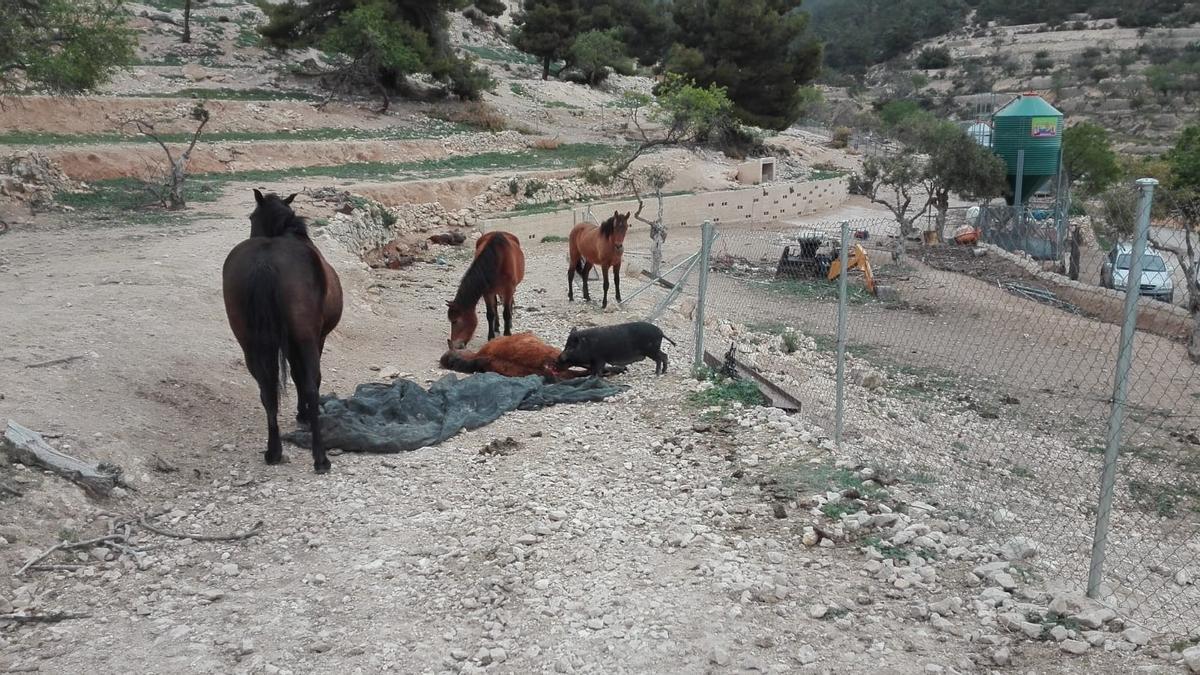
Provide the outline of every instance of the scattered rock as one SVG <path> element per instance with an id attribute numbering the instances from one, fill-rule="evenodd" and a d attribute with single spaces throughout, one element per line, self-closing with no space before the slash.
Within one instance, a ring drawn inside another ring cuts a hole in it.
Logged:
<path id="1" fill-rule="evenodd" d="M 1184 650 L 1182 654 L 1185 663 L 1191 672 L 1196 673 L 1200 673 L 1200 645 L 1196 645 Z"/>
<path id="2" fill-rule="evenodd" d="M 708 656 L 710 662 L 721 666 L 728 666 L 731 662 L 731 656 L 727 650 L 719 646 L 714 646 L 710 652 L 709 657 Z"/>
<path id="3" fill-rule="evenodd" d="M 807 644 L 804 644 L 800 646 L 795 655 L 796 661 L 803 665 L 808 665 L 816 662 L 818 659 L 817 653 L 811 645 Z"/>
<path id="4" fill-rule="evenodd" d="M 1076 655 L 1081 655 L 1085 653 L 1089 650 L 1090 646 L 1087 642 L 1071 639 L 1062 641 L 1060 645 L 1061 650 L 1069 654 Z"/>
<path id="5" fill-rule="evenodd" d="M 1137 626 L 1132 626 L 1122 631 L 1122 637 L 1129 642 L 1139 646 L 1144 646 L 1150 643 L 1153 635 L 1147 630 Z"/>
<path id="6" fill-rule="evenodd" d="M 1185 569 L 1179 569 L 1174 576 L 1174 583 L 1180 586 L 1186 586 L 1193 583 L 1192 577 L 1189 571 Z"/>
<path id="7" fill-rule="evenodd" d="M 997 666 L 1006 666 L 1010 664 L 1011 660 L 1011 651 L 1006 647 L 1001 647 L 993 652 L 991 655 L 992 662 Z"/>
<path id="8" fill-rule="evenodd" d="M 829 610 L 827 606 L 819 604 L 809 606 L 807 613 L 810 618 L 819 619 L 825 617 Z"/>
<path id="9" fill-rule="evenodd" d="M 1037 546 L 1035 542 L 1028 538 L 1019 536 L 1010 540 L 1002 546 L 1000 552 L 1003 558 L 1008 561 L 1016 561 L 1031 558 L 1036 555 Z"/>

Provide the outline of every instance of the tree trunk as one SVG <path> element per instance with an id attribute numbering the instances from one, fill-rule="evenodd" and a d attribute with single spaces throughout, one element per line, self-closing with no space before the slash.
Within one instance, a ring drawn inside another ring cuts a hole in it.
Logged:
<path id="1" fill-rule="evenodd" d="M 171 171 L 168 199 L 168 210 L 180 210 L 186 207 L 183 191 L 183 187 L 185 179 L 185 158 L 182 158 L 172 166 Z"/>
<path id="2" fill-rule="evenodd" d="M 543 67 L 542 80 L 548 80 L 549 74 L 550 74 L 551 60 L 548 56 L 543 59 Z"/>
<path id="3" fill-rule="evenodd" d="M 190 22 L 192 0 L 185 0 L 184 13 L 183 33 L 182 40 L 183 43 L 191 43 Z"/>
<path id="4" fill-rule="evenodd" d="M 1194 363 L 1200 363 L 1200 312 L 1192 311 L 1192 329 L 1188 343 L 1188 353 L 1190 360 Z"/>
<path id="5" fill-rule="evenodd" d="M 664 199 L 661 189 L 656 190 L 657 210 L 658 208 L 656 221 L 651 226 L 651 237 L 652 241 L 651 260 L 651 274 L 656 277 L 661 273 L 662 259 L 662 245 L 665 241 L 667 233 L 666 228 L 663 223 Z"/>
<path id="6" fill-rule="evenodd" d="M 1080 264 L 1082 235 L 1078 225 L 1073 228 L 1071 238 L 1069 260 L 1069 278 L 1074 281 L 1078 281 L 1080 274 Z"/>
<path id="7" fill-rule="evenodd" d="M 937 229 L 939 243 L 947 241 L 946 225 L 947 221 L 948 205 L 944 205 L 939 203 L 937 207 L 936 229 Z"/>

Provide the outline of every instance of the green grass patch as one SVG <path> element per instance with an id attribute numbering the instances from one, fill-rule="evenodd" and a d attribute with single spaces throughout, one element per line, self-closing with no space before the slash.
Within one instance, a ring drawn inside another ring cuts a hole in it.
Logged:
<path id="1" fill-rule="evenodd" d="M 701 376 L 711 382 L 713 386 L 701 391 L 691 393 L 688 397 L 689 402 L 699 407 L 721 406 L 723 408 L 736 401 L 746 406 L 757 406 L 767 404 L 766 399 L 753 382 L 746 380 L 736 380 L 724 378 L 706 369 Z"/>
<path id="2" fill-rule="evenodd" d="M 850 501 L 842 501 L 840 502 L 828 502 L 820 507 L 820 511 L 827 517 L 833 520 L 838 520 L 844 515 L 855 513 L 861 510 L 861 505 Z"/>
<path id="3" fill-rule="evenodd" d="M 254 25 L 241 24 L 239 32 L 235 40 L 235 45 L 240 48 L 260 48 L 263 43 L 262 37 Z"/>
<path id="4" fill-rule="evenodd" d="M 1200 491 L 1194 485 L 1190 476 L 1180 476 L 1180 482 L 1167 484 L 1155 483 L 1138 479 L 1130 480 L 1129 485 L 1130 496 L 1139 508 L 1165 518 L 1173 518 L 1178 516 L 1181 508 L 1186 507 L 1193 512 L 1200 513 Z"/>
<path id="5" fill-rule="evenodd" d="M 294 90 L 270 90 L 258 88 L 246 89 L 214 88 L 187 88 L 172 92 L 125 94 L 119 96 L 134 98 L 194 98 L 214 100 L 261 101 L 294 100 L 312 102 L 324 101 L 324 97 L 309 92 Z"/>
<path id="6" fill-rule="evenodd" d="M 515 95 L 516 95 L 533 99 L 532 93 L 527 90 L 522 84 L 516 82 L 510 83 L 510 91 Z"/>
<path id="7" fill-rule="evenodd" d="M 841 177 L 846 175 L 846 172 L 842 171 L 822 170 L 813 170 L 809 176 L 809 180 L 817 181 L 828 180 Z"/>
<path id="8" fill-rule="evenodd" d="M 550 101 L 546 101 L 542 104 L 548 108 L 559 108 L 575 110 L 583 110 L 580 106 L 556 100 L 552 100 Z"/>
<path id="9" fill-rule="evenodd" d="M 555 150 L 532 150 L 520 153 L 489 153 L 403 163 L 366 163 L 270 170 L 253 170 L 225 173 L 194 174 L 187 179 L 186 196 L 190 202 L 215 200 L 227 184 L 237 182 L 275 183 L 299 177 L 316 176 L 353 180 L 391 180 L 442 177 L 475 171 L 561 167 L 610 152 L 612 147 L 598 144 L 561 145 Z M 143 206 L 150 200 L 140 181 L 133 179 L 116 179 L 92 182 L 92 191 L 81 193 L 60 192 L 57 197 L 60 203 L 82 210 L 103 211 L 129 211 Z"/>
<path id="10" fill-rule="evenodd" d="M 1010 470 L 1011 475 L 1021 478 L 1030 479 L 1034 477 L 1034 472 L 1030 469 L 1026 467 L 1017 465 Z"/>
<path id="11" fill-rule="evenodd" d="M 563 236 L 555 235 L 546 235 L 541 238 L 541 243 L 560 243 L 567 242 L 568 238 Z"/>
<path id="12" fill-rule="evenodd" d="M 540 65 L 539 59 L 535 56 L 513 49 L 501 49 L 485 46 L 468 45 L 463 47 L 464 50 L 482 60 L 517 64 Z"/>
<path id="13" fill-rule="evenodd" d="M 839 286 L 835 283 L 823 280 L 780 279 L 765 283 L 768 291 L 776 294 L 807 301 L 837 301 L 839 297 Z M 847 289 L 847 297 L 849 304 L 858 305 L 876 301 L 875 297 L 870 294 L 864 287 L 851 283 Z"/>
<path id="14" fill-rule="evenodd" d="M 468 126 L 458 124 L 439 122 L 428 127 L 417 129 L 396 127 L 387 129 L 369 130 L 334 128 L 319 128 L 290 131 L 277 131 L 215 132 L 202 134 L 200 142 L 287 141 L 412 140 L 443 137 L 473 131 Z M 154 143 L 153 139 L 140 134 L 103 133 L 99 134 L 67 134 L 17 131 L 0 132 L 0 145 L 80 145 L 142 143 Z M 169 143 L 181 143 L 190 141 L 191 133 L 167 133 L 159 135 L 162 140 Z"/>

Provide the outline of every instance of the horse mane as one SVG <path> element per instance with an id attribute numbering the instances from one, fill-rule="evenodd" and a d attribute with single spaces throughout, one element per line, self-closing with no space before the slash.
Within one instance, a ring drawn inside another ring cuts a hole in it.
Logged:
<path id="1" fill-rule="evenodd" d="M 257 208 L 261 211 L 262 224 L 266 231 L 254 231 L 260 229 L 257 223 L 252 223 L 252 236 L 276 237 L 292 234 L 308 241 L 308 220 L 295 214 L 291 207 L 287 204 L 276 194 L 268 194 Z"/>
<path id="2" fill-rule="evenodd" d="M 454 303 L 465 308 L 474 307 L 480 298 L 493 284 L 509 243 L 503 235 L 493 236 L 474 259 L 462 278 L 458 288 Z"/>
<path id="3" fill-rule="evenodd" d="M 615 221 L 616 215 L 610 217 L 601 223 L 599 229 L 600 233 L 603 237 L 611 239 L 615 230 Z"/>

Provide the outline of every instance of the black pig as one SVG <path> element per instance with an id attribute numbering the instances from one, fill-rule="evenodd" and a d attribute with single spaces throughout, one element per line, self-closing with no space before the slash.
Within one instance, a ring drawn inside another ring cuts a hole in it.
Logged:
<path id="1" fill-rule="evenodd" d="M 573 328 L 557 361 L 559 367 L 579 366 L 588 367 L 592 375 L 602 374 L 604 365 L 625 366 L 649 357 L 656 362 L 656 374 L 666 373 L 668 358 L 661 348 L 663 339 L 675 345 L 657 326 L 647 322 L 630 322 L 616 325 L 579 330 Z"/>

